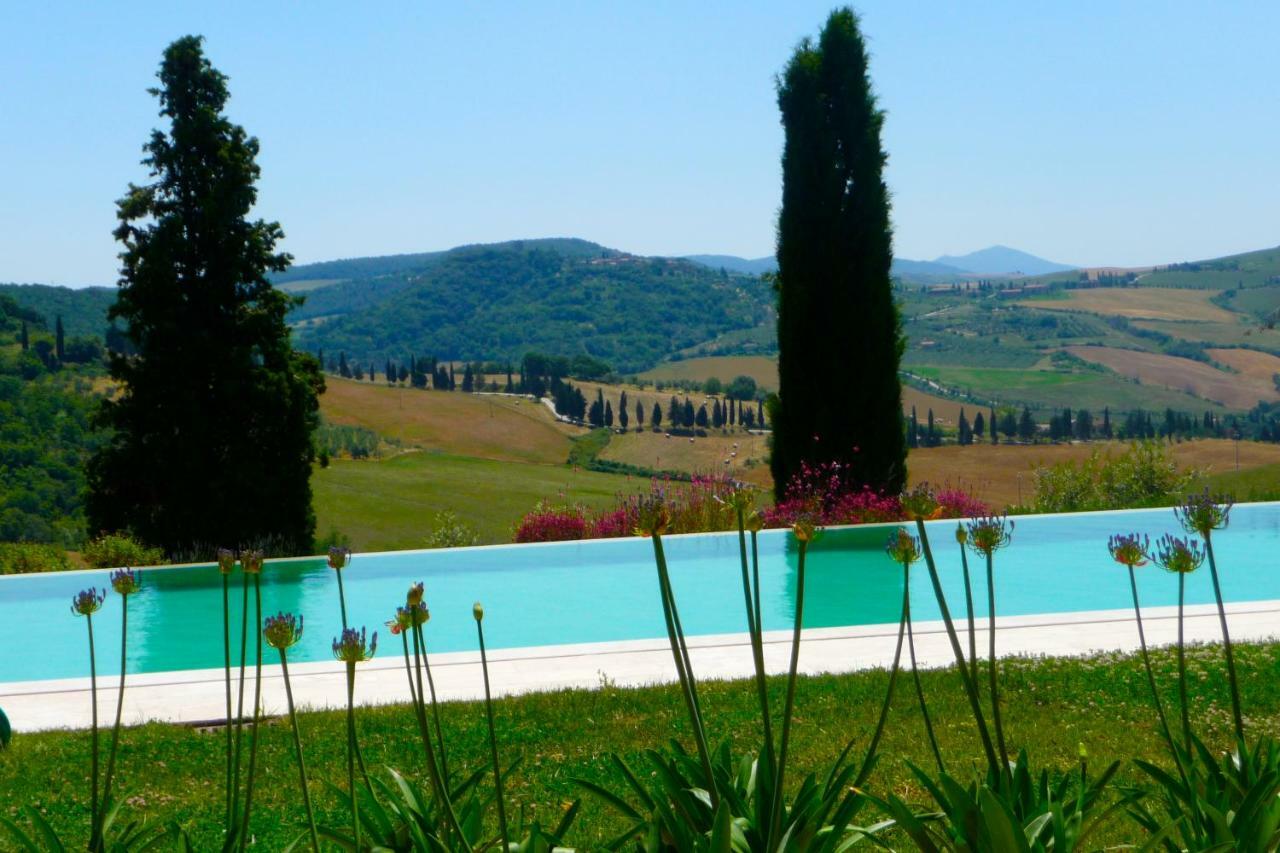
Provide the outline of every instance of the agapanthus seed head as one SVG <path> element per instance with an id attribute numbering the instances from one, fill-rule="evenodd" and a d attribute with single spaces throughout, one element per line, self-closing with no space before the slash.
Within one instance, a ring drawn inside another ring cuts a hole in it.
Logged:
<path id="1" fill-rule="evenodd" d="M 747 531 L 757 533 L 764 529 L 765 523 L 764 515 L 758 510 L 754 510 L 746 516 L 744 526 Z"/>
<path id="2" fill-rule="evenodd" d="M 736 482 L 731 485 L 731 491 L 725 496 L 715 495 L 714 500 L 727 506 L 734 510 L 743 514 L 744 518 L 751 513 L 755 506 L 756 498 L 756 490 L 748 485 Z"/>
<path id="3" fill-rule="evenodd" d="M 473 617 L 477 622 L 481 622 L 484 617 L 484 609 L 482 603 L 477 601 L 473 606 Z"/>
<path id="4" fill-rule="evenodd" d="M 1149 560 L 1150 544 L 1149 537 L 1132 533 L 1112 535 L 1108 541 L 1108 548 L 1114 560 L 1119 564 L 1132 568 L 1139 567 L 1147 564 Z"/>
<path id="5" fill-rule="evenodd" d="M 240 561 L 243 571 L 247 574 L 260 574 L 263 568 L 264 554 L 261 550 L 251 549 L 247 549 L 240 552 Z"/>
<path id="6" fill-rule="evenodd" d="M 408 606 L 413 607 L 422 603 L 424 594 L 424 585 L 421 581 L 410 586 L 406 598 L 406 602 Z"/>
<path id="7" fill-rule="evenodd" d="M 1199 494 L 1188 495 L 1184 501 L 1174 508 L 1175 515 L 1183 528 L 1188 534 L 1197 534 L 1207 538 L 1213 530 L 1226 528 L 1229 522 L 1229 514 L 1233 506 L 1233 500 L 1228 496 L 1212 496 L 1207 488 Z"/>
<path id="8" fill-rule="evenodd" d="M 351 552 L 350 548 L 333 546 L 328 549 L 328 566 L 336 571 L 340 571 L 350 563 L 351 557 Z"/>
<path id="9" fill-rule="evenodd" d="M 1201 566 L 1205 558 L 1205 553 L 1196 539 L 1176 537 L 1166 534 L 1157 540 L 1155 553 L 1150 557 L 1165 570 L 1179 574 L 1190 574 Z"/>
<path id="10" fill-rule="evenodd" d="M 90 616 L 100 609 L 105 599 L 105 591 L 101 591 L 94 587 L 90 587 L 77 593 L 73 598 L 71 609 L 74 615 Z"/>
<path id="11" fill-rule="evenodd" d="M 371 642 L 367 642 L 366 630 L 362 627 L 358 631 L 353 628 L 344 629 L 340 636 L 333 639 L 332 648 L 335 659 L 348 663 L 356 663 L 366 661 L 372 658 L 376 652 L 377 642 L 377 632 L 372 635 Z"/>
<path id="12" fill-rule="evenodd" d="M 900 500 L 903 513 L 908 520 L 931 520 L 940 516 L 942 509 L 937 499 L 934 491 L 927 482 L 922 482 L 901 495 Z"/>
<path id="13" fill-rule="evenodd" d="M 886 544 L 886 553 L 897 563 L 907 566 L 919 560 L 921 556 L 921 550 L 919 540 L 903 528 L 898 528 L 889 538 Z"/>
<path id="14" fill-rule="evenodd" d="M 281 612 L 274 616 L 268 616 L 265 621 L 263 630 L 264 636 L 268 644 L 276 649 L 283 650 L 293 646 L 300 641 L 303 634 L 303 615 L 285 614 Z"/>
<path id="15" fill-rule="evenodd" d="M 987 516 L 977 518 L 968 524 L 969 545 L 975 552 L 988 556 L 1009 544 L 1014 526 L 1014 522 L 1005 516 Z"/>
<path id="16" fill-rule="evenodd" d="M 955 538 L 958 544 L 964 546 L 968 540 L 968 532 L 965 528 L 962 522 L 958 522 L 955 533 Z"/>
<path id="17" fill-rule="evenodd" d="M 792 533 L 797 541 L 803 543 L 809 543 L 815 540 L 821 531 L 814 518 L 804 515 L 794 521 L 792 527 Z"/>
<path id="18" fill-rule="evenodd" d="M 233 573 L 236 562 L 236 554 L 233 550 L 225 548 L 218 548 L 216 553 L 217 555 L 217 562 L 220 573 L 224 575 L 229 575 Z"/>
<path id="19" fill-rule="evenodd" d="M 112 587 L 116 593 L 122 596 L 127 596 L 140 591 L 140 574 L 127 567 L 113 572 L 110 577 Z"/>

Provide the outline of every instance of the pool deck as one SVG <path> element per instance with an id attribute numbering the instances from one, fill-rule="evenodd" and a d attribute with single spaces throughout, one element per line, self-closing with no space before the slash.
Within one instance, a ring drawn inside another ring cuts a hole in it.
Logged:
<path id="1" fill-rule="evenodd" d="M 491 682 L 497 695 L 608 685 L 629 687 L 674 681 L 675 673 L 666 639 L 491 650 L 489 657 Z M 1093 652 L 1137 650 L 1138 638 L 1132 609 L 998 618 L 999 655 L 1081 655 Z M 130 725 L 154 720 L 185 723 L 220 722 L 227 716 L 223 669 L 138 674 L 127 678 L 123 720 Z M 0 702 L 17 732 L 89 727 L 91 714 L 88 678 L 0 683 Z M 799 669 L 807 674 L 840 673 L 890 665 L 899 627 L 895 624 L 804 630 Z M 695 673 L 701 679 L 747 678 L 753 671 L 746 633 L 689 637 L 690 653 Z M 345 668 L 336 662 L 297 663 L 290 667 L 291 683 L 298 708 L 345 708 Z M 372 704 L 409 701 L 399 642 L 387 642 L 380 657 L 361 666 L 356 688 L 357 702 Z M 440 700 L 475 700 L 484 696 L 478 653 L 444 653 L 431 656 L 432 672 Z M 1233 640 L 1260 641 L 1280 636 L 1280 599 L 1226 605 Z M 915 623 L 917 659 L 925 667 L 943 666 L 954 661 L 942 621 Z M 1143 609 L 1144 626 L 1150 645 L 1169 645 L 1176 641 L 1176 606 Z M 1216 606 L 1196 605 L 1187 607 L 1186 634 L 1188 642 L 1220 640 Z M 263 666 L 263 709 L 269 716 L 284 713 L 286 706 L 280 666 Z M 772 674 L 786 672 L 790 653 L 790 630 L 765 633 L 765 665 Z M 99 678 L 99 717 L 108 726 L 115 712 L 116 677 Z M 985 649 L 988 637 L 980 622 L 977 639 L 979 649 Z M 253 670 L 249 670 L 245 695 L 252 696 Z M 967 647 L 963 620 L 956 625 Z"/>

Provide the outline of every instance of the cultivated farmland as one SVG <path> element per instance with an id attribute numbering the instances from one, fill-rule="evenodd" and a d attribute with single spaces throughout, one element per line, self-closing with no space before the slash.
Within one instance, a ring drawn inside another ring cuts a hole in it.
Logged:
<path id="1" fill-rule="evenodd" d="M 1015 304 L 1048 311 L 1079 311 L 1107 316 L 1117 316 L 1135 319 L 1218 322 L 1227 323 L 1238 322 L 1242 316 L 1215 305 L 1210 301 L 1214 291 L 1179 288 L 1131 287 L 1109 287 L 1068 290 L 1054 296 L 1063 298 L 1023 300 Z"/>
<path id="2" fill-rule="evenodd" d="M 1103 365 L 1124 376 L 1136 379 L 1147 385 L 1158 385 L 1174 390 L 1187 392 L 1234 409 L 1250 409 L 1259 402 L 1280 399 L 1274 384 L 1270 379 L 1242 373 L 1228 373 L 1203 362 L 1155 353 L 1106 347 L 1072 346 L 1065 349 L 1080 358 Z"/>
<path id="3" fill-rule="evenodd" d="M 1206 349 L 1206 351 L 1214 360 L 1237 370 L 1242 374 L 1269 383 L 1274 383 L 1273 377 L 1280 372 L 1280 357 L 1264 352 L 1240 348 Z"/>

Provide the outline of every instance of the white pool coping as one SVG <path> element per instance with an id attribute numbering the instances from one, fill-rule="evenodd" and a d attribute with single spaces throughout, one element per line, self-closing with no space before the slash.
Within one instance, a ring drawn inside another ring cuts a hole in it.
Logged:
<path id="1" fill-rule="evenodd" d="M 497 696 L 600 686 L 637 687 L 674 681 L 674 665 L 666 639 L 632 641 L 495 649 L 489 655 L 490 680 Z M 1075 656 L 1097 652 L 1137 650 L 1138 637 L 1132 609 L 1003 617 L 997 619 L 998 655 Z M 129 726 L 150 721 L 193 723 L 226 719 L 224 672 L 221 668 L 132 675 L 126 682 L 123 719 Z M 0 683 L 0 704 L 17 732 L 89 727 L 91 717 L 90 681 L 86 678 Z M 876 625 L 807 629 L 802 633 L 800 671 L 807 674 L 842 673 L 891 665 L 897 634 L 897 623 Z M 747 633 L 688 637 L 694 671 L 699 679 L 741 679 L 753 673 Z M 389 636 L 378 658 L 360 666 L 355 695 L 361 705 L 409 701 L 400 642 Z M 298 708 L 317 709 L 346 707 L 345 665 L 333 661 L 291 664 L 291 686 Z M 430 661 L 438 696 L 443 701 L 475 700 L 484 697 L 478 652 L 432 654 Z M 1244 641 L 1274 640 L 1280 632 L 1280 599 L 1226 605 L 1232 639 Z M 924 667 L 944 666 L 955 660 L 941 620 L 915 623 L 917 660 Z M 1187 606 L 1185 630 L 1187 642 L 1218 641 L 1221 637 L 1216 605 Z M 1149 645 L 1169 645 L 1176 641 L 1177 607 L 1143 608 L 1143 622 Z M 263 666 L 263 709 L 269 716 L 284 713 L 286 705 L 280 665 Z M 785 673 L 789 662 L 791 631 L 766 632 L 765 661 L 769 673 Z M 117 675 L 99 678 L 99 719 L 108 725 L 115 712 Z M 988 644 L 984 619 L 976 632 L 980 651 Z M 253 674 L 250 668 L 246 683 L 246 702 L 252 702 Z M 962 617 L 956 623 L 967 649 L 967 630 Z M 265 660 L 279 660 L 271 648 Z"/>

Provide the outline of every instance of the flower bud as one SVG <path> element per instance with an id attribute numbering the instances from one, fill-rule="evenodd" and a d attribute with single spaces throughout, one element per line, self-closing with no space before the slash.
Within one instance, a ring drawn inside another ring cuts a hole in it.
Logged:
<path id="1" fill-rule="evenodd" d="M 328 549 L 328 566 L 336 571 L 342 570 L 349 564 L 351 557 L 351 552 L 349 548 L 335 546 Z"/>
<path id="2" fill-rule="evenodd" d="M 410 586 L 407 595 L 406 602 L 410 607 L 414 607 L 422 603 L 424 592 L 424 585 L 421 581 Z"/>
<path id="3" fill-rule="evenodd" d="M 484 610 L 483 606 L 480 602 L 476 602 L 473 606 L 473 617 L 478 622 L 482 621 L 484 617 Z"/>
<path id="4" fill-rule="evenodd" d="M 300 641 L 303 633 L 303 617 L 299 615 L 280 613 L 275 616 L 270 616 L 265 620 L 263 632 L 266 640 L 269 645 L 279 650 L 287 649 Z"/>
<path id="5" fill-rule="evenodd" d="M 87 616 L 91 615 L 100 609 L 105 599 L 105 592 L 100 591 L 96 588 L 92 587 L 75 594 L 71 607 L 73 614 Z"/>

